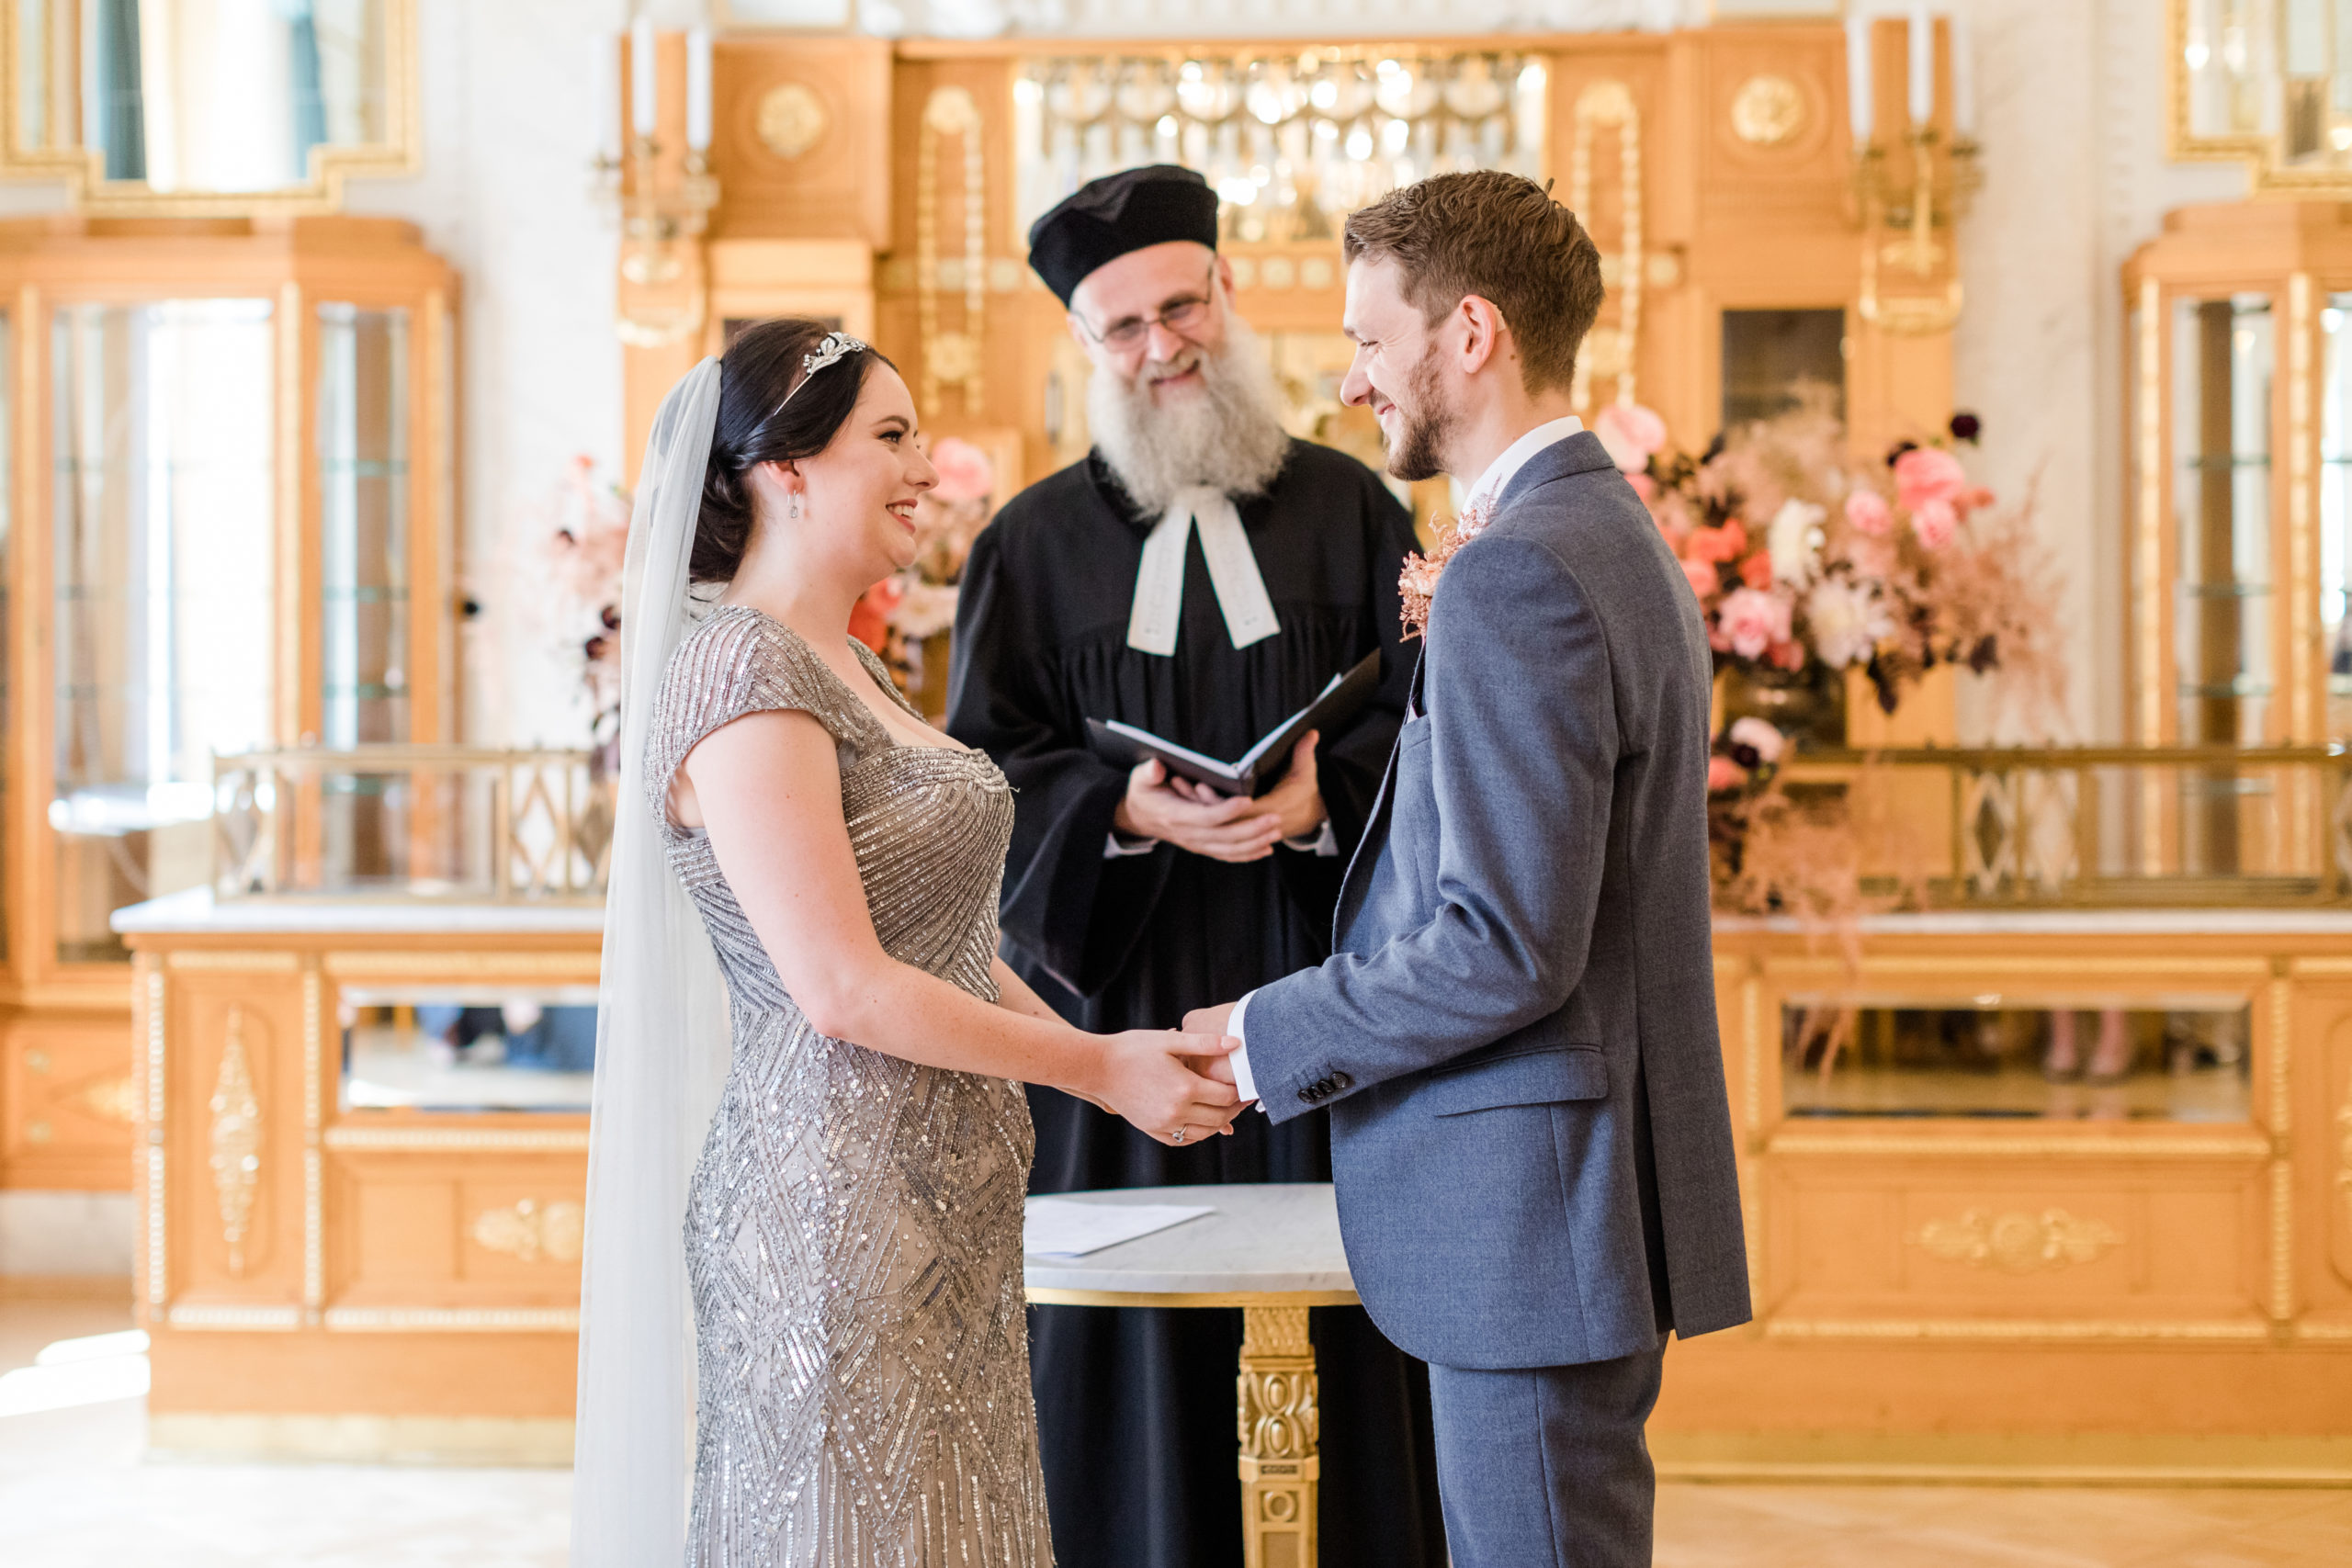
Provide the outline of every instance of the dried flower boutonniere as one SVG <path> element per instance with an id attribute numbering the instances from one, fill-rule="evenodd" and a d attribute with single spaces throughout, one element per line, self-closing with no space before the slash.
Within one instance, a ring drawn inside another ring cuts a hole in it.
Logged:
<path id="1" fill-rule="evenodd" d="M 1441 516 L 1433 521 L 1434 544 L 1428 555 L 1411 551 L 1406 556 L 1399 581 L 1404 641 L 1425 635 L 1431 602 L 1442 570 L 1456 552 L 1483 531 L 1488 522 L 1485 507 L 1474 503 L 1458 518 Z"/>

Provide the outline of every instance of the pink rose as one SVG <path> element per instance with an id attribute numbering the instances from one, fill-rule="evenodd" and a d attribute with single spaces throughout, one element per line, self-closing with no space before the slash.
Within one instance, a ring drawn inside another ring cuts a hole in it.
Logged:
<path id="1" fill-rule="evenodd" d="M 1719 793 L 1735 789 L 1746 782 L 1747 773 L 1729 758 L 1719 755 L 1711 755 L 1708 765 L 1707 786 L 1709 793 Z"/>
<path id="2" fill-rule="evenodd" d="M 1727 594 L 1717 610 L 1716 623 L 1731 651 L 1744 659 L 1758 660 L 1777 644 L 1786 643 L 1792 636 L 1792 607 L 1789 600 L 1745 586 Z"/>
<path id="3" fill-rule="evenodd" d="M 1646 468 L 1650 456 L 1665 447 L 1668 434 L 1662 418 L 1650 409 L 1637 404 L 1613 403 L 1603 409 L 1596 417 L 1591 428 L 1621 472 L 1638 473 Z"/>
<path id="4" fill-rule="evenodd" d="M 1843 513 L 1847 523 L 1859 533 L 1874 537 L 1884 536 L 1892 527 L 1892 514 L 1885 500 L 1876 491 L 1858 487 L 1847 496 Z"/>
<path id="5" fill-rule="evenodd" d="M 1847 555 L 1855 570 L 1865 578 L 1883 581 L 1892 576 L 1895 567 L 1895 554 L 1890 542 L 1885 539 L 1865 537 L 1849 541 Z"/>
<path id="6" fill-rule="evenodd" d="M 929 457 L 940 478 L 935 495 L 944 502 L 960 502 L 984 499 L 991 493 L 995 482 L 991 465 L 985 452 L 971 443 L 951 436 L 939 439 Z"/>
<path id="7" fill-rule="evenodd" d="M 1964 468 L 1951 454 L 1938 447 L 1915 447 L 1903 453 L 1893 466 L 1898 501 L 1905 510 L 1916 513 L 1924 505 L 1939 502 L 1950 504 L 1957 501 L 1970 489 Z"/>
<path id="8" fill-rule="evenodd" d="M 1758 551 L 1741 562 L 1738 569 L 1738 575 L 1742 582 L 1753 589 L 1767 589 L 1771 586 L 1774 575 L 1771 557 L 1768 551 Z"/>
<path id="9" fill-rule="evenodd" d="M 1685 558 L 1680 559 L 1679 563 L 1696 596 L 1702 601 L 1718 592 L 1721 586 L 1719 574 L 1715 566 L 1708 561 Z"/>
<path id="10" fill-rule="evenodd" d="M 1958 515 L 1951 501 L 1937 500 L 1925 502 L 1912 510 L 1911 523 L 1915 535 L 1925 548 L 1937 551 L 1949 543 L 1957 530 Z"/>

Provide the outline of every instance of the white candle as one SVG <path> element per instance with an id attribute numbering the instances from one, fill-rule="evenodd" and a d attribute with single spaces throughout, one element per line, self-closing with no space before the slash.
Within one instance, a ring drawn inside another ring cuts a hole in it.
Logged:
<path id="1" fill-rule="evenodd" d="M 1925 5 L 1916 5 L 1911 11 L 1907 30 L 1908 60 L 1908 117 L 1913 126 L 1923 126 L 1932 119 L 1934 107 L 1934 30 L 1932 17 Z"/>
<path id="2" fill-rule="evenodd" d="M 656 89 L 655 38 L 651 18 L 640 12 L 631 28 L 630 69 L 633 131 L 639 137 L 650 137 L 655 130 L 657 97 Z"/>
<path id="3" fill-rule="evenodd" d="M 1953 10 L 1950 20 L 1952 92 L 1952 117 L 1955 134 L 1961 138 L 1973 139 L 1976 129 L 1976 111 L 1973 73 L 1973 39 L 1964 4 Z"/>
<path id="4" fill-rule="evenodd" d="M 687 145 L 695 152 L 705 152 L 710 144 L 712 110 L 711 38 L 707 28 L 696 27 L 688 33 L 685 111 Z"/>
<path id="5" fill-rule="evenodd" d="M 618 158 L 620 124 L 619 39 L 612 33 L 598 33 L 592 36 L 592 75 L 594 97 L 595 152 L 598 160 L 609 163 Z"/>
<path id="6" fill-rule="evenodd" d="M 1866 16 L 1851 15 L 1846 20 L 1849 119 L 1853 140 L 1858 148 L 1871 141 L 1873 125 L 1871 43 L 1871 20 Z"/>

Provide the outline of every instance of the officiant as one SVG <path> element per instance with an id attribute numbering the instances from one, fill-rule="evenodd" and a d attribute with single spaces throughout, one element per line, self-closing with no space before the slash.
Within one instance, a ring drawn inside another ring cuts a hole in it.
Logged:
<path id="1" fill-rule="evenodd" d="M 1159 1026 L 1326 958 L 1340 875 L 1367 820 L 1400 721 L 1412 660 L 1401 647 L 1397 574 L 1413 540 L 1409 515 L 1369 468 L 1338 451 L 1289 437 L 1264 349 L 1233 307 L 1230 265 L 1217 254 L 1217 197 L 1198 173 L 1163 164 L 1098 178 L 1041 218 L 1030 231 L 1031 265 L 1069 309 L 1070 329 L 1090 357 L 1089 456 L 1013 497 L 975 543 L 965 570 L 954 645 L 947 729 L 994 757 L 1018 793 L 1001 912 L 1006 960 L 1069 1020 L 1093 1032 Z M 1032 1307 L 1033 1371 L 1057 1558 L 1065 1568 L 1221 1568 L 1242 1562 L 1232 1442 L 1240 1312 Z M 1374 1568 L 1440 1568 L 1445 1559 L 1429 1435 L 1427 1375 L 1352 1308 L 1317 1309 L 1312 1326 L 1322 1380 L 1322 1560 Z M 1034 1087 L 1035 1191 L 1330 1179 L 1325 1117 L 1240 1118 L 1230 1135 L 1171 1149 L 1070 1096 Z M 1295 750 L 1286 772 L 1260 797 L 1216 798 L 1145 765 L 1117 767 L 1089 751 L 1086 719 L 1122 720 L 1216 759 L 1237 760 L 1374 649 L 1383 654 L 1383 684 L 1358 719 Z"/>

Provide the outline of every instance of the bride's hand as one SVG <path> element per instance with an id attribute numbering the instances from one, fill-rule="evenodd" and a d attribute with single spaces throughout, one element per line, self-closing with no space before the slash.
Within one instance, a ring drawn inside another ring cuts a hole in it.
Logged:
<path id="1" fill-rule="evenodd" d="M 1230 1122 L 1242 1107 L 1234 1087 L 1201 1075 L 1186 1065 L 1187 1058 L 1221 1059 L 1239 1044 L 1232 1036 L 1138 1030 L 1104 1037 L 1093 1081 L 1074 1091 L 1125 1119 L 1159 1142 L 1178 1147 L 1228 1130 Z"/>

